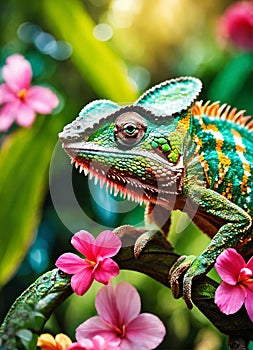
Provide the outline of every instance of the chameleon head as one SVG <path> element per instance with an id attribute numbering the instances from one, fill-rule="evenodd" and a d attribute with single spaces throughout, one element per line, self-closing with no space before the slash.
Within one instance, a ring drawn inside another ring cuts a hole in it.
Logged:
<path id="1" fill-rule="evenodd" d="M 63 290 L 70 286 L 70 280 L 71 276 L 56 268 L 54 270 L 50 271 L 47 272 L 38 278 L 36 285 L 36 293 L 39 295 L 45 295 L 55 293 L 59 291 Z"/>
<path id="2" fill-rule="evenodd" d="M 130 199 L 138 201 L 157 202 L 158 194 L 163 197 L 180 192 L 181 181 L 184 169 L 183 159 L 184 155 L 185 139 L 190 128 L 191 114 L 191 107 L 201 88 L 200 80 L 193 78 L 182 78 L 165 82 L 149 90 L 144 94 L 133 104 L 122 107 L 108 100 L 100 100 L 92 102 L 83 108 L 76 120 L 66 126 L 59 136 L 65 150 L 77 167 L 86 174 L 90 174 L 100 180 L 101 185 L 107 184 L 117 193 L 127 194 Z"/>

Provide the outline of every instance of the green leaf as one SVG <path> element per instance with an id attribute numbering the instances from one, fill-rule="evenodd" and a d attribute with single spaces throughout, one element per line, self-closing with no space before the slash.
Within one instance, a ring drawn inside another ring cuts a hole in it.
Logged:
<path id="1" fill-rule="evenodd" d="M 36 311 L 32 311 L 30 314 L 29 321 L 29 325 L 28 323 L 29 328 L 31 328 L 35 331 L 40 332 L 43 327 L 44 323 L 45 325 L 46 320 L 45 316 L 41 313 Z"/>
<path id="2" fill-rule="evenodd" d="M 233 106 L 234 102 L 239 94 L 242 87 L 249 75 L 252 70 L 252 66 L 253 62 L 252 55 L 248 53 L 244 53 L 237 56 L 233 57 L 224 68 L 220 72 L 216 77 L 209 88 L 209 92 L 208 97 L 213 101 L 217 100 L 231 104 Z"/>
<path id="3" fill-rule="evenodd" d="M 26 329 L 23 329 L 18 331 L 17 330 L 16 335 L 19 337 L 22 344 L 26 350 L 31 350 L 35 349 L 37 342 L 38 335 L 32 333 L 30 330 Z"/>
<path id="4" fill-rule="evenodd" d="M 94 37 L 93 32 L 95 24 L 87 14 L 83 4 L 78 0 L 43 0 L 43 5 L 44 11 L 48 19 L 48 23 L 52 31 L 56 33 L 59 39 L 63 39 L 69 42 L 73 48 L 73 61 L 79 69 L 85 80 L 88 81 L 93 88 L 100 96 L 114 100 L 116 102 L 131 102 L 136 99 L 137 95 L 132 83 L 126 75 L 126 68 L 124 64 L 110 48 L 106 43 L 99 41 Z"/>
<path id="5" fill-rule="evenodd" d="M 56 129 L 49 126 L 53 124 L 53 119 L 42 119 L 30 129 L 21 129 L 7 137 L 0 151 L 0 196 L 2 203 L 0 213 L 0 237 L 1 241 L 0 250 L 0 287 L 9 279 L 24 256 L 32 241 L 33 235 L 40 218 L 40 208 L 43 200 L 43 196 L 48 180 L 48 166 L 53 148 L 56 141 L 56 133 L 52 132 Z"/>

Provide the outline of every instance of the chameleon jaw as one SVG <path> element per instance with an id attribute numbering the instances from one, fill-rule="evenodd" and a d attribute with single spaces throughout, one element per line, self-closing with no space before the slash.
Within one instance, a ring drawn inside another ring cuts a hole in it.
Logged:
<path id="1" fill-rule="evenodd" d="M 79 169 L 79 173 L 83 172 L 85 176 L 88 176 L 90 180 L 93 179 L 96 186 L 99 183 L 101 189 L 106 185 L 106 191 L 115 196 L 120 195 L 124 199 L 135 202 L 141 205 L 143 204 L 147 204 L 151 201 L 154 201 L 157 197 L 157 187 L 153 185 L 148 187 L 140 182 L 137 180 L 128 176 L 121 174 L 114 173 L 110 170 L 105 170 L 101 167 L 95 167 L 90 166 L 89 162 L 75 158 L 71 158 L 71 163 L 75 165 L 76 169 L 80 168 Z"/>
<path id="2" fill-rule="evenodd" d="M 99 146 L 91 142 L 73 142 L 66 140 L 63 143 L 63 148 L 70 157 L 72 161 L 79 170 L 90 177 L 95 179 L 95 185 L 99 182 L 101 189 L 106 183 L 106 188 L 109 193 L 116 195 L 119 193 L 123 198 L 142 204 L 143 202 L 146 204 L 150 202 L 157 204 L 165 205 L 164 202 L 169 202 L 169 197 L 178 195 L 181 188 L 181 183 L 183 172 L 182 164 L 178 162 L 174 167 L 164 159 L 156 154 L 151 155 L 146 152 L 135 153 L 135 151 L 129 152 L 127 161 L 132 158 L 136 165 L 146 159 L 146 167 L 140 168 L 140 173 L 138 174 L 130 168 L 124 163 L 125 152 L 121 150 L 107 149 L 106 152 Z M 117 157 L 121 157 L 122 161 L 120 167 Z M 108 164 L 107 159 L 117 159 Z M 153 162 L 153 167 L 149 164 Z M 109 155 L 106 159 L 105 154 Z M 136 158 L 136 157 L 143 157 L 140 159 Z"/>

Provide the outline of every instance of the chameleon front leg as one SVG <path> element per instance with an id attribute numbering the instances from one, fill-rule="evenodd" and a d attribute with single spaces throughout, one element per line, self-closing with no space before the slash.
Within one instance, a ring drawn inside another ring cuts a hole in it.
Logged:
<path id="1" fill-rule="evenodd" d="M 192 309 L 191 292 L 192 280 L 207 273 L 211 269 L 220 253 L 227 248 L 236 246 L 249 232 L 252 222 L 251 217 L 242 209 L 218 193 L 206 188 L 202 188 L 199 186 L 192 186 L 187 194 L 195 204 L 199 205 L 199 210 L 205 213 L 206 215 L 217 219 L 217 222 L 224 222 L 218 231 L 202 254 L 196 257 L 191 256 L 187 257 L 181 262 L 175 265 L 176 267 L 171 269 L 170 276 L 170 282 L 173 295 L 177 298 L 181 295 L 179 280 L 183 274 L 183 282 L 182 291 L 183 297 L 188 307 Z"/>

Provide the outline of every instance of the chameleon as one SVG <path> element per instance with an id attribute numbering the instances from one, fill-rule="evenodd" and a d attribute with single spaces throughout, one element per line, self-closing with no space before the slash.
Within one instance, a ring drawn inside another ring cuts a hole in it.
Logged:
<path id="1" fill-rule="evenodd" d="M 210 242 L 201 254 L 182 257 L 170 272 L 170 285 L 175 298 L 183 297 L 188 307 L 192 309 L 191 292 L 192 282 L 209 271 L 222 251 L 229 247 L 234 247 L 241 251 L 249 251 L 252 237 L 253 196 L 252 192 L 253 146 L 253 118 L 229 105 L 198 99 L 202 88 L 202 81 L 194 77 L 181 77 L 162 82 L 146 91 L 133 104 L 121 105 L 105 99 L 92 101 L 85 106 L 75 120 L 65 126 L 59 137 L 65 151 L 79 170 L 89 175 L 116 195 L 120 192 L 125 197 L 145 205 L 145 221 L 149 224 L 154 224 L 159 227 L 163 234 L 168 237 L 171 224 L 170 210 L 180 210 L 188 213 L 194 223 L 206 234 L 210 237 Z"/>
<path id="2" fill-rule="evenodd" d="M 22 293 L 16 300 L 8 312 L 0 328 L 0 349 L 5 350 L 32 349 L 36 347 L 37 334 L 39 333 L 47 320 L 56 307 L 69 296 L 73 293 L 70 284 L 70 276 L 57 269 L 52 270 L 47 272 L 41 276 Z M 27 339 L 25 343 L 21 341 L 24 337 Z"/>

